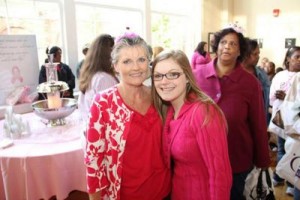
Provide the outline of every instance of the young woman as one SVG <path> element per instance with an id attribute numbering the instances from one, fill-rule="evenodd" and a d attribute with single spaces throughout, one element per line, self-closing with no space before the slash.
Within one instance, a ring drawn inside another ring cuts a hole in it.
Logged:
<path id="1" fill-rule="evenodd" d="M 82 119 L 86 120 L 88 119 L 88 115 L 92 101 L 96 93 L 109 88 L 117 84 L 118 80 L 115 74 L 115 71 L 112 65 L 111 58 L 111 52 L 114 45 L 114 40 L 111 35 L 107 34 L 102 34 L 96 38 L 91 45 L 85 60 L 81 69 L 81 75 L 79 79 L 79 88 L 80 92 L 78 100 L 78 105 L 82 115 Z"/>
<path id="2" fill-rule="evenodd" d="M 232 177 L 227 145 L 226 122 L 224 117 L 221 111 L 214 102 L 197 87 L 188 58 L 183 52 L 179 51 L 169 51 L 161 53 L 153 62 L 152 75 L 152 92 L 154 99 L 154 103 L 162 118 L 165 123 L 163 135 L 164 141 L 164 151 L 167 162 L 172 171 L 172 189 L 171 198 L 175 200 L 177 199 L 200 200 L 224 200 L 229 199 Z"/>
<path id="3" fill-rule="evenodd" d="M 195 68 L 201 67 L 201 65 L 209 63 L 211 60 L 210 54 L 209 54 L 208 50 L 208 46 L 207 42 L 201 41 L 197 46 L 192 56 L 191 63 L 192 69 L 197 69 Z"/>

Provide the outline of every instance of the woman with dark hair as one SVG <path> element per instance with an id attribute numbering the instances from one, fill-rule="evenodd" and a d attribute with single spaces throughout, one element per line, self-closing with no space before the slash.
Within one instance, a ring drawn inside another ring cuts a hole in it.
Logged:
<path id="1" fill-rule="evenodd" d="M 243 194 L 246 176 L 250 173 L 254 166 L 261 168 L 267 168 L 270 163 L 268 144 L 267 125 L 264 110 L 264 104 L 260 84 L 256 77 L 244 70 L 241 64 L 244 58 L 247 48 L 246 40 L 238 27 L 233 26 L 219 31 L 214 36 L 214 42 L 211 48 L 217 57 L 209 63 L 198 68 L 194 72 L 198 84 L 201 89 L 213 99 L 222 110 L 225 115 L 228 126 L 228 144 L 229 154 L 233 175 L 233 182 L 231 190 L 231 200 L 239 200 L 244 199 Z"/>
<path id="2" fill-rule="evenodd" d="M 53 46 L 50 50 L 47 48 L 46 52 L 48 59 L 44 60 L 47 62 L 51 61 L 49 59 L 50 55 L 53 55 L 53 63 L 58 63 L 57 68 L 58 81 L 62 81 L 67 83 L 69 88 L 69 90 L 63 92 L 63 97 L 68 98 L 74 98 L 73 94 L 73 90 L 75 87 L 75 77 L 70 67 L 61 61 L 61 58 L 62 52 L 61 48 L 57 46 Z M 39 75 L 39 84 L 47 81 L 46 69 L 44 65 L 42 65 Z M 39 95 L 39 99 L 43 99 L 45 98 L 41 95 Z"/>
<path id="3" fill-rule="evenodd" d="M 79 108 L 82 114 L 82 118 L 86 120 L 88 119 L 88 113 L 93 99 L 95 94 L 101 91 L 111 87 L 117 84 L 118 80 L 111 62 L 111 52 L 114 45 L 114 40 L 112 36 L 108 34 L 102 34 L 95 39 L 91 45 L 89 49 L 86 57 L 82 67 L 80 71 L 79 85 L 80 95 L 79 93 L 78 104 Z"/>
<path id="4" fill-rule="evenodd" d="M 268 124 L 270 119 L 269 112 L 269 98 L 270 86 L 270 82 L 266 73 L 263 68 L 258 67 L 257 65 L 259 58 L 260 52 L 259 45 L 257 41 L 257 40 L 246 38 L 246 41 L 248 46 L 247 51 L 245 55 L 245 59 L 244 59 L 242 64 L 245 70 L 251 74 L 253 74 L 259 81 L 261 85 L 262 89 L 262 93 L 263 95 L 265 112 L 267 123 Z"/>
<path id="5" fill-rule="evenodd" d="M 280 111 L 282 118 L 283 123 L 284 125 L 285 133 L 287 134 L 294 139 L 298 139 L 299 141 L 300 129 L 300 115 L 299 117 L 300 109 L 300 72 L 298 72 L 294 77 L 292 81 L 291 80 L 291 85 L 289 90 L 286 94 L 286 96 L 282 104 Z M 298 174 L 296 170 L 295 181 L 296 184 L 298 180 L 298 187 L 299 188 L 295 187 L 294 196 L 294 200 L 299 200 L 300 198 L 299 177 L 299 172 Z M 298 56 L 298 63 L 300 63 L 300 56 Z M 293 152 L 286 152 L 289 153 L 295 153 Z M 294 185 L 297 186 L 297 184 Z M 290 149 L 285 149 L 288 150 Z"/>
<path id="6" fill-rule="evenodd" d="M 199 43 L 194 52 L 191 61 L 191 66 L 193 70 L 197 68 L 201 65 L 209 63 L 211 60 L 210 53 L 209 55 L 208 48 L 208 43 L 203 41 Z"/>
<path id="7" fill-rule="evenodd" d="M 274 77 L 276 73 L 275 69 L 276 69 L 275 63 L 271 61 L 270 61 L 265 64 L 266 68 L 265 66 L 266 72 L 267 74 L 270 82 L 272 82 L 272 80 Z"/>
<path id="8" fill-rule="evenodd" d="M 273 119 L 278 110 L 281 108 L 281 105 L 291 85 L 291 82 L 294 77 L 300 70 L 300 46 L 296 46 L 288 49 L 285 56 L 283 64 L 286 69 L 277 73 L 274 77 L 270 89 L 270 104 L 272 107 L 272 118 Z M 286 140 L 282 137 L 278 136 L 277 144 L 278 148 L 277 155 L 277 162 L 279 162 L 282 157 L 285 153 L 284 146 Z M 269 128 L 274 131 L 278 135 L 283 135 L 284 130 L 277 126 L 273 124 L 272 119 L 270 123 Z M 273 178 L 274 187 L 281 184 L 284 184 L 284 180 L 279 177 L 275 171 Z M 293 195 L 293 185 L 287 182 L 287 188 L 286 193 L 288 194 Z M 276 132 L 275 129 L 273 129 L 276 128 Z"/>

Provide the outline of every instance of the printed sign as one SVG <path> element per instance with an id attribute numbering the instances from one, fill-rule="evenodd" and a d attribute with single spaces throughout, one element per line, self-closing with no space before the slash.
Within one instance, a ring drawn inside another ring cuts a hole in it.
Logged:
<path id="1" fill-rule="evenodd" d="M 39 70 L 37 48 L 35 35 L 0 35 L 0 99 L 0 106 L 7 105 L 6 100 L 8 96 L 22 86 L 28 86 L 30 89 L 30 93 L 35 91 L 38 84 L 38 80 Z"/>

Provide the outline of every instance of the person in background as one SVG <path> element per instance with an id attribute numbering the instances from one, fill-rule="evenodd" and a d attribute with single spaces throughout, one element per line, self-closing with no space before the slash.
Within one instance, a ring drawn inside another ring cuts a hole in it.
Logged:
<path id="1" fill-rule="evenodd" d="M 49 54 L 53 54 L 53 63 L 58 63 L 57 68 L 58 81 L 62 81 L 67 83 L 69 88 L 69 90 L 63 92 L 63 97 L 66 98 L 74 98 L 73 91 L 73 90 L 75 87 L 75 77 L 70 67 L 66 64 L 61 61 L 61 58 L 62 52 L 61 48 L 57 46 L 53 46 L 49 51 L 48 47 L 46 51 L 47 57 Z M 40 84 L 47 81 L 46 69 L 44 65 L 42 65 L 40 70 L 39 77 L 39 84 Z M 44 99 L 44 96 L 40 94 L 39 95 L 39 100 Z"/>
<path id="2" fill-rule="evenodd" d="M 154 60 L 158 54 L 164 50 L 164 48 L 160 46 L 156 46 L 152 48 L 153 50 L 153 56 L 152 60 Z"/>
<path id="3" fill-rule="evenodd" d="M 275 74 L 280 73 L 278 72 L 285 70 L 281 67 L 277 67 L 275 70 Z"/>
<path id="4" fill-rule="evenodd" d="M 210 54 L 208 52 L 208 43 L 203 41 L 199 43 L 194 51 L 194 52 L 191 59 L 191 66 L 193 70 L 197 69 L 200 65 L 206 64 L 210 62 L 211 60 Z"/>
<path id="5" fill-rule="evenodd" d="M 283 101 L 291 85 L 291 81 L 296 74 L 296 73 L 300 71 L 300 46 L 296 46 L 288 49 L 285 56 L 283 63 L 286 69 L 282 71 L 277 73 L 273 78 L 270 90 L 270 104 L 272 107 L 272 119 L 275 115 L 280 108 Z M 282 157 L 285 153 L 284 146 L 286 140 L 278 135 L 277 142 L 278 149 L 277 154 L 277 162 L 279 162 Z M 284 180 L 280 177 L 275 172 L 273 178 L 273 182 L 274 186 L 280 185 L 284 184 Z M 292 196 L 294 192 L 294 188 L 291 183 L 287 182 L 287 188 L 286 193 Z M 270 126 L 274 126 L 271 120 Z M 283 132 L 283 129 L 280 131 Z"/>
<path id="6" fill-rule="evenodd" d="M 261 60 L 259 67 L 264 70 L 265 70 L 266 66 L 266 63 L 270 61 L 269 60 L 267 57 L 263 57 Z"/>
<path id="7" fill-rule="evenodd" d="M 247 44 L 243 35 L 239 27 L 233 26 L 221 30 L 214 35 L 214 42 L 211 49 L 216 53 L 217 57 L 209 63 L 198 68 L 194 72 L 198 85 L 201 89 L 213 99 L 222 110 L 226 118 L 228 126 L 228 145 L 232 171 L 233 171 L 233 184 L 231 190 L 231 200 L 239 200 L 244 199 L 243 193 L 245 184 L 245 179 L 254 167 L 265 168 L 269 167 L 270 161 L 268 145 L 267 125 L 266 120 L 261 86 L 256 77 L 244 70 L 241 64 L 247 50 Z"/>
<path id="8" fill-rule="evenodd" d="M 112 36 L 108 34 L 102 34 L 96 38 L 91 45 L 85 60 L 81 69 L 79 83 L 79 88 L 80 92 L 78 100 L 78 105 L 81 115 L 82 119 L 86 120 L 88 119 L 88 115 L 92 101 L 96 93 L 111 87 L 117 84 L 118 80 L 111 62 L 111 52 L 114 45 L 114 40 Z"/>
<path id="9" fill-rule="evenodd" d="M 269 82 L 270 80 L 270 86 L 275 75 L 275 64 L 273 62 L 269 61 L 265 64 L 265 69 L 268 76 Z M 277 152 L 278 149 L 277 144 L 277 138 L 274 134 L 269 131 L 268 130 L 269 138 L 269 145 L 271 150 Z M 268 99 L 268 114 L 267 112 L 268 121 L 267 121 L 269 125 L 272 115 L 272 108 L 269 103 L 269 96 Z"/>
<path id="10" fill-rule="evenodd" d="M 257 41 L 252 39 L 246 38 L 247 46 L 248 47 L 246 52 L 245 57 L 242 63 L 242 65 L 246 71 L 253 75 L 257 78 L 261 85 L 261 91 L 263 95 L 264 103 L 265 113 L 267 124 L 268 124 L 270 120 L 269 109 L 269 100 L 270 86 L 270 82 L 266 73 L 262 68 L 257 67 L 257 64 L 259 60 L 260 51 L 259 46 Z"/>
<path id="11" fill-rule="evenodd" d="M 107 199 L 114 199 L 131 200 L 135 199 L 152 200 L 161 200 L 167 197 L 170 192 L 170 172 L 163 159 L 162 150 L 162 122 L 153 104 L 151 93 L 151 89 L 143 84 L 149 73 L 149 68 L 150 56 L 147 44 L 141 37 L 131 32 L 127 32 L 115 40 L 115 44 L 111 54 L 113 66 L 120 76 L 120 83 L 109 89 L 96 94 L 91 107 L 90 111 L 86 137 L 87 141 L 85 157 L 85 163 L 87 167 L 87 183 L 89 196 L 91 200 Z"/>
<path id="12" fill-rule="evenodd" d="M 153 63 L 152 76 L 152 93 L 154 100 L 154 104 L 165 124 L 163 136 L 164 140 L 164 151 L 167 162 L 172 172 L 172 190 L 171 199 L 181 199 L 196 200 L 200 199 L 211 200 L 224 200 L 229 199 L 232 181 L 232 177 L 227 144 L 227 129 L 226 120 L 222 112 L 212 99 L 199 89 L 196 82 L 187 56 L 181 50 L 174 50 L 164 52 L 158 55 Z"/>
<path id="13" fill-rule="evenodd" d="M 300 135 L 300 115 L 299 117 L 300 109 L 300 72 L 298 72 L 295 76 L 291 82 L 291 85 L 289 90 L 286 95 L 285 99 L 284 99 L 280 110 L 284 126 L 284 129 L 286 133 L 291 134 L 295 134 Z M 300 198 L 300 189 L 296 188 L 295 186 L 294 195 L 294 200 L 299 200 Z"/>
<path id="14" fill-rule="evenodd" d="M 83 59 L 77 64 L 76 69 L 76 75 L 79 80 L 80 77 L 80 71 L 82 66 L 85 59 Z M 88 51 L 90 46 L 90 44 L 85 44 L 82 49 L 82 52 L 85 57 L 86 57 Z"/>
<path id="15" fill-rule="evenodd" d="M 274 62 L 269 61 L 269 63 L 268 61 L 265 65 L 266 67 L 265 69 L 269 79 L 270 83 L 271 83 L 276 73 L 275 70 L 276 66 L 275 66 Z"/>

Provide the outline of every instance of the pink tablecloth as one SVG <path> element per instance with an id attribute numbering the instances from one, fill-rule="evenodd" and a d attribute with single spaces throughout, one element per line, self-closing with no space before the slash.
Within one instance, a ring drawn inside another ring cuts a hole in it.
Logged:
<path id="1" fill-rule="evenodd" d="M 4 149 L 0 149 L 0 166 L 1 170 L 0 177 L 0 200 L 29 200 L 48 199 L 55 194 L 58 200 L 65 199 L 72 190 L 77 190 L 86 191 L 85 167 L 84 165 L 82 143 L 80 136 L 82 128 L 82 124 L 78 119 L 78 114 L 76 110 L 72 115 L 67 118 L 67 124 L 59 127 L 46 127 L 36 115 L 32 113 L 22 115 L 23 120 L 29 120 L 32 131 L 32 134 L 14 141 L 14 145 Z M 0 129 L 2 133 L 3 119 L 0 123 Z"/>

